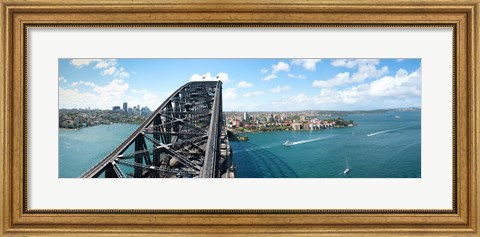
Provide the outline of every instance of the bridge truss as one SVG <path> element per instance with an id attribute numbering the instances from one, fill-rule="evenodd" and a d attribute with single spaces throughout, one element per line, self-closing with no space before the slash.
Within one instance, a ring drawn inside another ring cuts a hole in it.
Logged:
<path id="1" fill-rule="evenodd" d="M 207 178 L 234 177 L 234 168 L 224 122 L 222 108 L 222 81 L 202 81 L 200 82 L 190 82 L 182 86 L 168 98 L 123 142 L 107 156 L 83 174 L 81 178 L 96 178 L 101 177 L 114 178 Z"/>

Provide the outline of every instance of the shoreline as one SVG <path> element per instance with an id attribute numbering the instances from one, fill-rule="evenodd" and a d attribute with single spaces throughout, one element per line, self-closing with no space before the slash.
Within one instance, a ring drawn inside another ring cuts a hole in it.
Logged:
<path id="1" fill-rule="evenodd" d="M 139 125 L 141 124 L 133 123 L 112 123 L 108 124 L 101 124 L 90 126 L 78 128 L 65 128 L 59 127 L 59 130 L 73 131 L 77 131 L 82 129 L 95 127 L 105 125 L 115 125 L 119 124 L 132 125 Z"/>
<path id="2" fill-rule="evenodd" d="M 290 129 L 280 130 L 276 130 L 258 131 L 251 131 L 239 132 L 237 133 L 231 130 L 227 130 L 229 131 L 234 135 L 240 135 L 252 133 L 260 133 L 277 132 L 287 131 L 296 132 L 307 132 L 318 131 L 322 131 L 332 129 L 344 128 L 348 128 L 349 126 L 344 126 L 342 127 L 335 127 L 323 129 L 307 130 L 294 130 Z M 354 127 L 358 126 L 357 124 L 355 125 L 350 127 Z"/>
<path id="3" fill-rule="evenodd" d="M 73 131 L 80 130 L 80 128 L 63 128 L 59 127 L 59 130 Z"/>

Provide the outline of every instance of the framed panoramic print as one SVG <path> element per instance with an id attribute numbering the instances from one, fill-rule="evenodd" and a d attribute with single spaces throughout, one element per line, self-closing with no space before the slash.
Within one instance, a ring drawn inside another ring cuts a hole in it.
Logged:
<path id="1" fill-rule="evenodd" d="M 0 204 L 2 216 L 1 232 L 3 236 L 74 235 L 98 236 L 185 235 L 210 236 L 214 235 L 396 236 L 478 236 L 478 128 L 479 124 L 478 69 L 478 42 L 479 0 L 451 1 L 341 1 L 337 3 L 326 1 L 141 1 L 134 3 L 119 0 L 62 2 L 2 0 L 2 66 L 0 99 L 2 167 Z"/>

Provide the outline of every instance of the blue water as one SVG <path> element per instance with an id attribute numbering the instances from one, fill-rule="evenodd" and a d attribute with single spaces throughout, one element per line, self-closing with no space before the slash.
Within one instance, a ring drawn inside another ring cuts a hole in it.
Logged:
<path id="1" fill-rule="evenodd" d="M 420 111 L 408 111 L 402 112 L 394 111 L 385 113 L 349 115 L 343 118 L 355 121 L 359 126 L 343 128 L 338 128 L 316 131 L 284 131 L 247 134 L 249 141 L 231 142 L 236 169 L 236 177 L 241 178 L 392 178 L 421 178 L 421 120 Z M 79 176 L 113 150 L 136 129 L 139 125 L 119 124 L 102 125 L 76 130 L 59 130 L 59 178 L 71 178 Z M 342 173 L 346 166 L 347 159 L 350 171 L 346 176 Z M 286 147 L 282 145 L 287 139 L 296 145 Z M 401 117 L 396 119 L 396 115 Z"/>
<path id="2" fill-rule="evenodd" d="M 60 129 L 59 134 L 59 178 L 71 178 L 78 177 L 112 151 L 132 133 L 134 132 L 138 125 L 124 124 L 113 124 L 111 125 L 100 125 L 92 127 L 83 128 L 78 130 L 70 130 Z"/>
<path id="3" fill-rule="evenodd" d="M 352 120 L 359 125 L 354 127 L 338 128 L 316 131 L 285 131 L 247 134 L 250 140 L 231 142 L 236 169 L 236 177 L 241 178 L 290 178 L 294 177 L 305 178 L 421 178 L 421 111 L 408 111 L 402 112 L 394 111 L 385 113 L 349 115 L 343 118 Z M 282 146 L 286 140 L 293 142 L 294 146 Z M 350 172 L 344 175 L 347 160 Z M 397 114 L 401 118 L 394 118 Z"/>

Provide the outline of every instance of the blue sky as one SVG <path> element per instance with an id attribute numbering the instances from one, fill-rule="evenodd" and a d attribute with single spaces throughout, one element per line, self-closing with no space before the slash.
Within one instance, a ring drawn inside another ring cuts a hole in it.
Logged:
<path id="1" fill-rule="evenodd" d="M 110 109 L 116 105 L 120 106 L 127 101 L 130 107 L 136 105 L 147 106 L 152 110 L 156 108 L 174 91 L 183 84 L 193 80 L 215 80 L 219 79 L 223 81 L 223 100 L 224 111 L 284 111 L 307 110 L 365 110 L 387 108 L 421 107 L 421 59 L 415 59 L 59 59 L 59 100 L 60 108 L 89 108 Z"/>

